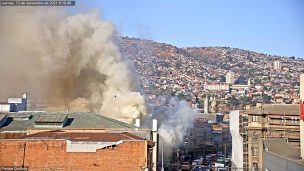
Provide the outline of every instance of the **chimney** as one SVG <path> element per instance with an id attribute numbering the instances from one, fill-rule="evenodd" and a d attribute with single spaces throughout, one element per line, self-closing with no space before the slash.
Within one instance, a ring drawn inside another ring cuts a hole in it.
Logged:
<path id="1" fill-rule="evenodd" d="M 208 114 L 209 113 L 208 108 L 209 108 L 208 104 L 209 102 L 208 97 L 207 95 L 204 101 L 204 114 Z"/>
<path id="2" fill-rule="evenodd" d="M 153 119 L 152 122 L 153 126 L 152 124 L 152 130 L 153 132 L 157 132 L 158 128 L 157 127 L 157 119 Z"/>
<path id="3" fill-rule="evenodd" d="M 24 93 L 22 96 L 22 108 L 24 109 L 21 109 L 25 111 L 28 110 L 28 104 L 27 93 Z"/>
<path id="4" fill-rule="evenodd" d="M 140 119 L 135 119 L 135 126 L 139 128 L 140 126 Z"/>
<path id="5" fill-rule="evenodd" d="M 300 139 L 301 155 L 302 159 L 304 159 L 304 122 L 301 118 L 300 121 Z M 302 101 L 303 103 L 304 99 L 304 74 L 301 74 L 300 77 L 300 98 Z M 300 114 L 301 116 L 301 113 Z"/>
<path id="6" fill-rule="evenodd" d="M 153 171 L 157 171 L 157 166 L 158 152 L 159 136 L 158 132 L 156 131 L 158 130 L 157 125 L 157 119 L 153 119 L 152 122 L 152 130 L 151 135 L 152 133 L 152 139 L 155 143 L 155 146 L 153 147 L 152 158 L 152 169 Z"/>

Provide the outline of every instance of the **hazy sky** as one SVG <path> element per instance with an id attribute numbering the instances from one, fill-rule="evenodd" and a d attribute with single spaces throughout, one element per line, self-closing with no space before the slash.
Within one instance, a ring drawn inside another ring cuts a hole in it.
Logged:
<path id="1" fill-rule="evenodd" d="M 101 10 L 104 19 L 113 21 L 121 35 L 125 36 L 151 39 L 156 41 L 168 43 L 181 47 L 204 46 L 226 46 L 239 48 L 272 54 L 288 56 L 304 57 L 304 0 L 298 0 L 224 0 L 102 0 L 89 3 L 85 1 L 87 8 L 95 7 Z M 82 1 L 76 0 L 79 5 Z"/>

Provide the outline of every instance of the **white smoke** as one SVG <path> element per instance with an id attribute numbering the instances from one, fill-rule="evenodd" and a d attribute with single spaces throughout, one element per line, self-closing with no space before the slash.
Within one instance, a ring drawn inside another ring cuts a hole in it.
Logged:
<path id="1" fill-rule="evenodd" d="M 3 80 L 0 85 L 0 97 L 6 97 L 26 92 L 37 101 L 42 101 L 50 106 L 47 110 L 60 111 L 64 110 L 77 111 L 88 111 L 99 112 L 104 115 L 117 119 L 131 123 L 134 119 L 146 114 L 144 98 L 135 90 L 135 81 L 126 63 L 119 54 L 119 51 L 113 40 L 116 34 L 115 29 L 112 23 L 101 20 L 98 11 L 93 11 L 85 14 L 81 13 L 75 15 L 69 16 L 60 8 L 33 8 L 29 7 L 28 8 L 0 8 L 0 77 Z"/>
<path id="2" fill-rule="evenodd" d="M 160 122 L 159 133 L 164 142 L 171 145 L 172 146 L 177 145 L 183 143 L 183 139 L 187 132 L 187 130 L 193 126 L 193 122 L 195 118 L 196 118 L 198 114 L 197 111 L 189 107 L 185 101 L 179 101 L 175 98 L 171 98 L 169 103 L 172 108 L 173 108 L 173 112 L 168 112 L 168 117 Z"/>

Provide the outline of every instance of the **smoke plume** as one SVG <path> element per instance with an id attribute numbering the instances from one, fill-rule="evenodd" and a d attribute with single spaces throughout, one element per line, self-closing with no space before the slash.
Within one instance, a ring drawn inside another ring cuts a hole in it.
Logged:
<path id="1" fill-rule="evenodd" d="M 135 82 L 128 66 L 121 56 L 118 49 L 113 40 L 116 34 L 115 29 L 112 23 L 100 20 L 100 17 L 97 11 L 69 16 L 62 9 L 56 8 L 45 8 L 41 7 L 37 8 L 28 7 L 0 8 L 0 77 L 2 80 L 0 86 L 0 97 L 7 97 L 25 92 L 29 93 L 31 100 L 48 105 L 48 110 L 55 111 L 69 110 L 72 111 L 90 111 L 95 112 L 131 123 L 133 118 L 137 118 L 146 113 L 144 101 L 143 97 L 135 89 Z"/>
<path id="2" fill-rule="evenodd" d="M 193 109 L 189 107 L 185 101 L 179 101 L 175 98 L 171 98 L 169 104 L 172 108 L 173 110 L 169 111 L 166 119 L 162 120 L 160 124 L 161 124 L 159 128 L 159 134 L 164 142 L 164 143 L 169 144 L 172 146 L 177 145 L 183 143 L 183 139 L 185 135 L 187 132 L 187 130 L 193 126 L 193 122 L 198 113 Z"/>
<path id="3" fill-rule="evenodd" d="M 155 109 L 153 109 L 153 116 L 149 117 L 157 118 L 159 125 L 158 131 L 160 136 L 159 153 L 159 157 L 163 154 L 165 162 L 171 161 L 173 156 L 173 149 L 176 148 L 184 143 L 183 139 L 188 134 L 188 129 L 193 127 L 193 120 L 197 117 L 198 113 L 195 109 L 190 108 L 185 101 L 181 101 L 176 98 L 171 97 L 168 102 L 168 106 L 156 107 L 150 106 Z M 148 117 L 144 122 L 147 126 L 147 120 L 150 122 L 152 121 Z M 164 150 L 162 153 L 162 149 Z"/>

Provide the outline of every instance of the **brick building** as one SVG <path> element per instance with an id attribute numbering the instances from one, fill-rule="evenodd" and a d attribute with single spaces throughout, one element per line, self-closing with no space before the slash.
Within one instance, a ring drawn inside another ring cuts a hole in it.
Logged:
<path id="1" fill-rule="evenodd" d="M 152 153 L 154 142 L 150 141 L 151 137 L 151 130 L 144 129 L 93 113 L 76 113 L 66 112 L 62 113 L 36 112 L 23 112 L 21 113 L 9 113 L 5 114 L 6 121 L 0 129 L 0 169 L 7 169 L 14 168 L 26 170 L 103 170 L 148 170 L 152 170 Z"/>

